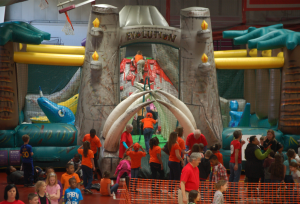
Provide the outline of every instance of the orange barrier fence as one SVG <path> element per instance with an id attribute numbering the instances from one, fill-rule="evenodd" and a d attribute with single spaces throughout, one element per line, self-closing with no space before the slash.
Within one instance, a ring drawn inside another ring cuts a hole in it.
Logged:
<path id="1" fill-rule="evenodd" d="M 223 193 L 225 201 L 225 203 L 259 203 L 263 204 L 278 203 L 291 203 L 295 204 L 300 203 L 300 184 L 280 183 L 249 183 L 240 182 L 236 183 L 228 183 L 228 187 L 227 191 Z M 129 188 L 125 187 L 120 193 L 120 204 L 127 204 L 154 203 L 173 204 L 178 203 L 178 197 L 179 181 L 161 180 L 137 179 L 130 179 Z M 214 194 L 216 190 L 214 188 L 214 183 L 210 182 L 200 182 L 199 189 L 201 196 L 200 203 L 211 204 L 213 201 Z"/>

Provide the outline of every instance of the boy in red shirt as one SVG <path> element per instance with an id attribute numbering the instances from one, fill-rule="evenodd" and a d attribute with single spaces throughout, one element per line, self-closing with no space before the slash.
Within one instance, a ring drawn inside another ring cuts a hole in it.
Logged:
<path id="1" fill-rule="evenodd" d="M 231 151 L 231 157 L 229 165 L 230 169 L 230 173 L 229 182 L 239 182 L 242 168 L 242 167 L 241 153 L 242 145 L 246 143 L 242 140 L 241 141 L 242 136 L 242 132 L 239 130 L 237 130 L 233 132 L 234 139 L 231 143 L 230 147 Z"/>
<path id="2" fill-rule="evenodd" d="M 157 123 L 157 120 L 154 120 L 153 117 L 152 113 L 147 113 L 146 116 L 146 118 L 142 119 L 140 122 L 144 124 L 144 130 L 143 128 L 145 142 L 146 150 L 147 153 L 149 153 L 149 142 L 152 137 L 153 133 L 153 125 Z"/>

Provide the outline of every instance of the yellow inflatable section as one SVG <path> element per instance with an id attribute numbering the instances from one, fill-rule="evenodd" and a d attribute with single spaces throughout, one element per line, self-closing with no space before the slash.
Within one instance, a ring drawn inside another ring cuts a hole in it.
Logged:
<path id="1" fill-rule="evenodd" d="M 75 95 L 66 101 L 59 103 L 57 104 L 60 105 L 64 106 L 70 109 L 74 114 L 75 116 L 76 114 L 79 94 L 77 94 Z M 33 124 L 34 123 L 49 123 L 49 121 L 47 117 L 48 116 L 40 116 L 36 117 L 30 118 Z"/>

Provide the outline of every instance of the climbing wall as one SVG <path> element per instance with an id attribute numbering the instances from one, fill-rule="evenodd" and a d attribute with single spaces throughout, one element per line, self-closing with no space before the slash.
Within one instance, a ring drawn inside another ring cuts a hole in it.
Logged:
<path id="1" fill-rule="evenodd" d="M 177 97 L 178 97 L 178 92 L 168 77 L 157 62 L 156 60 L 147 60 L 144 67 L 144 79 L 149 76 L 150 78 L 151 87 L 150 85 L 151 90 L 160 89 L 165 91 Z M 120 95 L 121 101 L 127 97 L 139 88 L 135 86 L 135 82 L 139 81 L 136 76 L 137 75 L 136 68 L 132 66 L 130 59 L 124 58 L 120 65 Z M 155 102 L 154 104 L 157 109 L 159 122 L 158 125 L 161 126 L 161 135 L 166 139 L 168 139 L 170 133 L 175 129 L 177 124 L 177 120 L 171 112 L 165 107 L 159 103 Z M 135 124 L 137 117 L 133 117 L 129 122 Z M 168 102 L 170 101 L 163 96 L 158 94 L 163 100 Z M 151 95 L 148 99 L 152 100 L 154 99 Z M 148 86 L 145 87 L 148 88 Z"/>

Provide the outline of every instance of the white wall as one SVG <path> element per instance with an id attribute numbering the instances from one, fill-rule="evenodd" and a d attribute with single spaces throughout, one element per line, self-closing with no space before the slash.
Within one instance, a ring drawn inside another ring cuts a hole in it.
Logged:
<path id="1" fill-rule="evenodd" d="M 60 23 L 49 23 L 45 24 L 39 23 L 32 23 L 32 25 L 41 30 L 47 32 L 51 34 L 51 37 L 60 37 L 64 45 L 77 46 L 81 46 L 81 43 L 82 39 L 86 38 L 87 34 L 87 29 L 88 25 L 86 24 L 73 24 L 74 30 L 74 35 L 65 35 L 65 34 L 62 30 L 64 24 Z"/>

